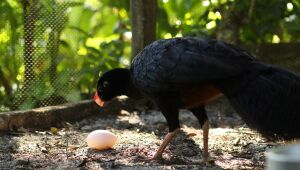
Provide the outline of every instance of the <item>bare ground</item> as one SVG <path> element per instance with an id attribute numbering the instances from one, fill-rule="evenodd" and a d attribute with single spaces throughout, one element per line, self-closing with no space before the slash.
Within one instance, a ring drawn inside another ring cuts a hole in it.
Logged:
<path id="1" fill-rule="evenodd" d="M 167 128 L 164 117 L 157 111 L 138 111 L 128 112 L 124 110 L 116 114 L 114 113 L 101 114 L 93 116 L 71 124 L 66 122 L 63 128 L 54 128 L 47 130 L 42 130 L 34 131 L 21 128 L 18 132 L 13 132 L 1 134 L 0 145 L 0 169 L 146 169 L 256 169 L 263 169 L 265 164 L 265 153 L 266 149 L 284 143 L 280 142 L 275 143 L 267 141 L 255 132 L 247 128 L 239 117 L 235 114 L 223 114 L 229 111 L 223 109 L 220 105 L 216 104 L 208 108 L 209 117 L 211 122 L 211 127 L 209 139 L 209 147 L 211 158 L 215 161 L 209 165 L 202 162 L 202 131 L 197 121 L 191 113 L 187 111 L 181 111 L 180 118 L 182 126 L 182 131 L 178 137 L 169 145 L 164 153 L 163 160 L 148 162 L 144 160 L 147 154 L 157 149 L 164 136 L 167 132 Z M 118 138 L 118 142 L 113 149 L 102 151 L 98 151 L 89 149 L 86 144 L 85 139 L 88 133 L 97 129 L 106 129 L 116 134 Z"/>

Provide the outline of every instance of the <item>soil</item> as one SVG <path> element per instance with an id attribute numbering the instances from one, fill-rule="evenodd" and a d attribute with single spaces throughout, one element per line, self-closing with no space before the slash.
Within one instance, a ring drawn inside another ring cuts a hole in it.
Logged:
<path id="1" fill-rule="evenodd" d="M 190 112 L 183 110 L 180 113 L 180 121 L 182 126 L 182 130 L 166 149 L 163 155 L 163 160 L 149 161 L 144 160 L 148 154 L 156 150 L 161 142 L 168 129 L 164 118 L 160 112 L 154 110 L 140 111 L 130 111 L 123 110 L 117 113 L 108 113 L 91 116 L 75 123 L 71 123 L 65 122 L 63 127 L 59 128 L 53 127 L 47 130 L 30 130 L 22 128 L 15 132 L 3 133 L 0 140 L 0 169 L 141 169 L 143 170 L 154 169 L 263 169 L 265 164 L 265 150 L 284 143 L 284 141 L 274 143 L 266 140 L 254 131 L 250 130 L 238 116 L 230 110 L 222 108 L 223 105 L 217 103 L 207 108 L 211 126 L 209 137 L 209 150 L 212 161 L 208 163 L 203 162 L 202 155 L 202 131 L 196 119 Z M 88 148 L 85 139 L 89 132 L 98 129 L 105 129 L 110 131 L 116 135 L 119 140 L 113 149 L 102 151 L 93 150 Z"/>

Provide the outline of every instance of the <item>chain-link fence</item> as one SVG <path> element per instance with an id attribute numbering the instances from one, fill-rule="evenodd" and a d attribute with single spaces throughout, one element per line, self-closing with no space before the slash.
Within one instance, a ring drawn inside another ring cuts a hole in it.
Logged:
<path id="1" fill-rule="evenodd" d="M 28 109 L 77 101 L 84 99 L 91 98 L 92 94 L 95 89 L 97 77 L 98 73 L 118 66 L 124 61 L 124 50 L 128 51 L 124 45 L 123 37 L 120 37 L 120 31 L 113 30 L 114 26 L 120 18 L 112 13 L 115 9 L 99 3 L 100 1 L 91 2 L 83 0 L 11 0 L 11 1 L 0 1 L 0 64 L 0 112 L 7 111 Z M 117 35 L 107 41 L 99 38 L 99 30 L 103 34 L 108 37 L 110 32 Z M 100 17 L 107 18 L 109 22 L 105 20 L 99 20 Z M 119 27 L 124 30 L 124 25 L 120 25 Z M 103 31 L 103 29 L 109 30 L 111 31 Z"/>
<path id="2" fill-rule="evenodd" d="M 21 50 L 18 51 L 19 54 L 17 60 L 21 62 L 20 67 L 23 77 L 19 77 L 20 82 L 17 86 L 18 89 L 13 98 L 11 109 L 26 109 L 36 107 L 60 104 L 73 99 L 63 94 L 68 94 L 75 87 L 71 85 L 76 74 L 75 70 L 72 70 L 67 67 L 61 71 L 57 70 L 60 63 L 67 59 L 65 59 L 58 55 L 60 45 L 60 34 L 62 31 L 67 20 L 66 12 L 70 6 L 70 2 L 58 3 L 54 1 L 41 1 L 37 0 L 33 1 L 22 1 L 23 11 L 23 29 L 24 27 L 23 35 L 23 39 L 20 40 L 21 46 Z"/>

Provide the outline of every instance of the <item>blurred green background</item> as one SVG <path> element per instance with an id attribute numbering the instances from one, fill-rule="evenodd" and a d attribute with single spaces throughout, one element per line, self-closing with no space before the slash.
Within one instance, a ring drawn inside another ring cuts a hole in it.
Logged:
<path id="1" fill-rule="evenodd" d="M 130 0 L 0 0 L 0 112 L 15 110 L 21 110 L 82 100 L 91 98 L 96 86 L 96 82 L 99 74 L 115 67 L 127 67 L 130 63 L 131 49 Z M 296 43 L 300 41 L 300 0 L 271 0 L 267 1 L 257 0 L 158 0 L 157 23 L 157 39 L 185 36 L 212 37 L 236 44 Z"/>

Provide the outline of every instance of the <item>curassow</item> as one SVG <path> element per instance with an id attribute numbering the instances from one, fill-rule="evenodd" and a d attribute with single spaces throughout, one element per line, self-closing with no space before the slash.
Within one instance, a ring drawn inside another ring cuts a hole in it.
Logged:
<path id="1" fill-rule="evenodd" d="M 130 97 L 142 95 L 150 99 L 158 106 L 168 123 L 169 131 L 156 153 L 151 159 L 160 158 L 165 148 L 176 134 L 180 126 L 178 116 L 180 108 L 188 109 L 195 115 L 203 129 L 203 152 L 204 158 L 208 158 L 208 139 L 209 123 L 205 108 L 206 105 L 223 95 L 228 98 L 229 102 L 250 128 L 255 129 L 268 138 L 279 138 L 288 139 L 300 137 L 300 77 L 292 72 L 258 61 L 248 52 L 227 43 L 218 40 L 210 39 L 184 38 L 170 38 L 156 41 L 144 48 L 133 60 L 130 69 L 117 68 L 107 72 L 99 78 L 97 86 L 97 92 L 94 97 L 96 102 L 101 106 L 107 101 L 119 95 L 126 95 Z"/>

